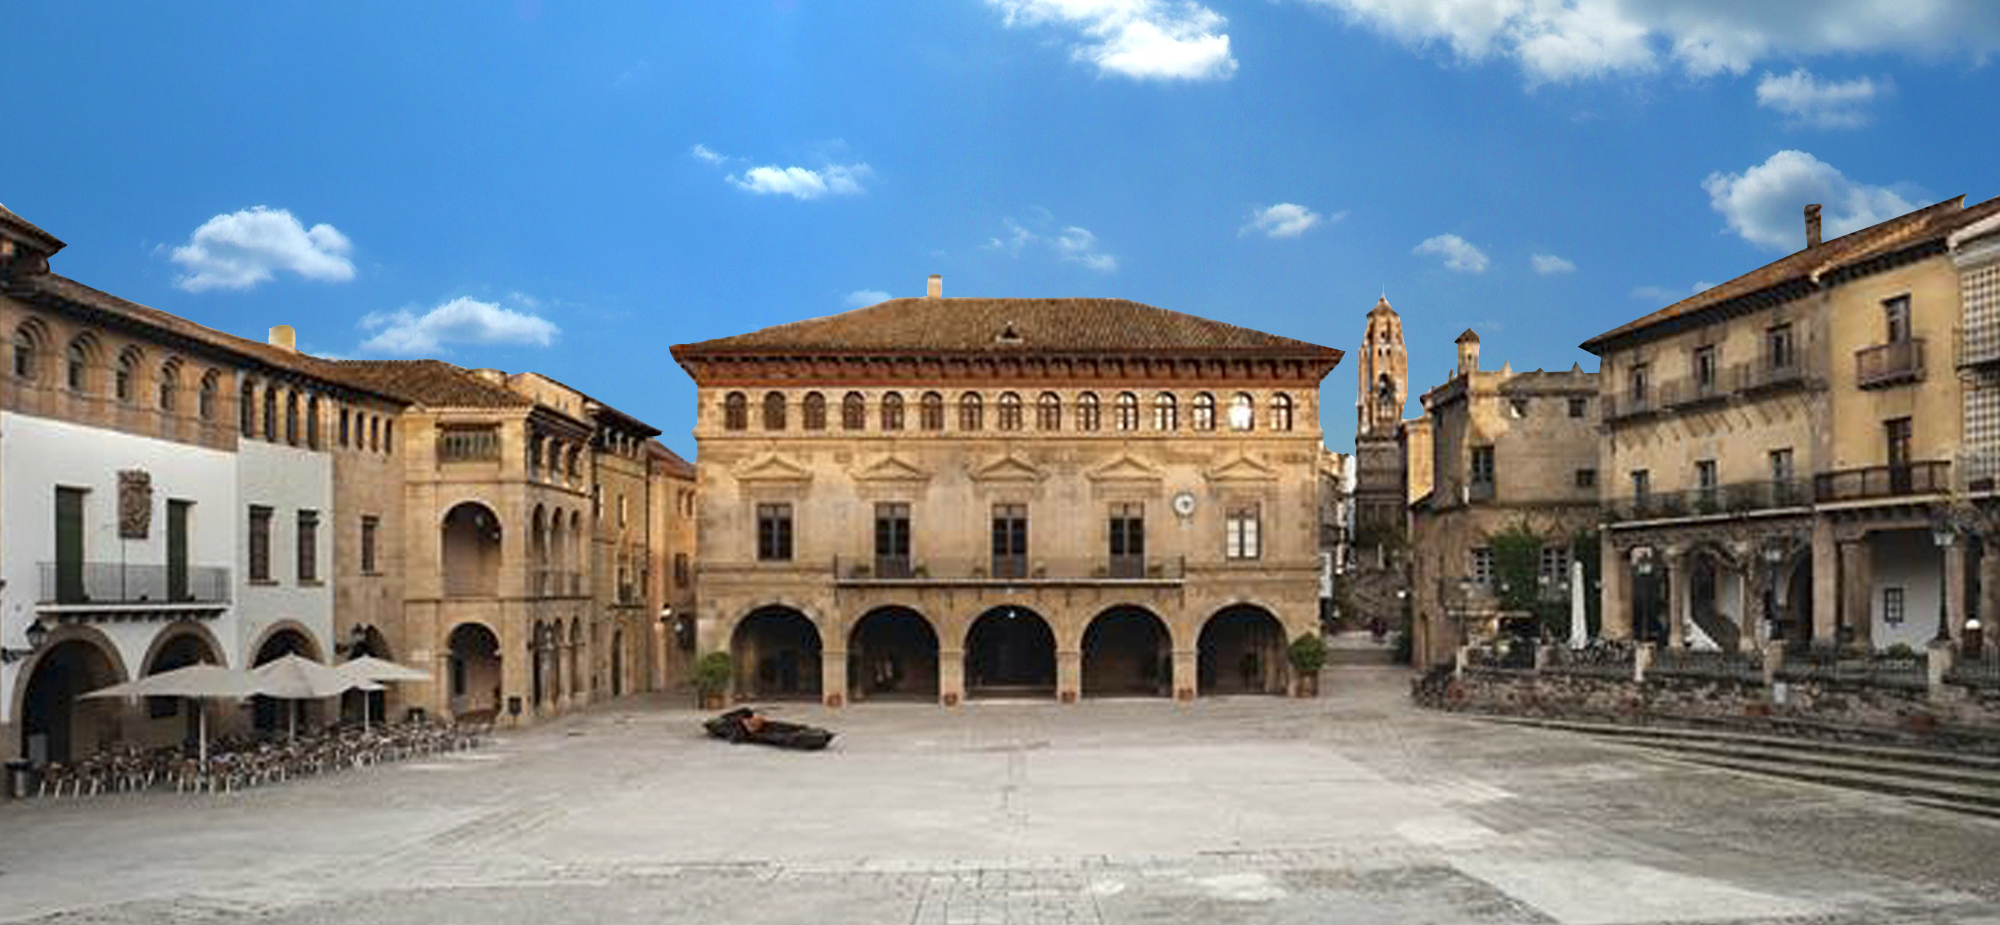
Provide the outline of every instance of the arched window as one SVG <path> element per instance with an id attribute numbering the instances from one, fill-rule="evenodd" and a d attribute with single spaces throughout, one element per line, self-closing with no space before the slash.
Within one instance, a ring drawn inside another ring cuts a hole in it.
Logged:
<path id="1" fill-rule="evenodd" d="M 306 442 L 310 449 L 317 450 L 321 449 L 320 422 L 320 399 L 316 394 L 308 398 L 306 408 Z"/>
<path id="2" fill-rule="evenodd" d="M 1154 404 L 1154 430 L 1171 432 L 1178 430 L 1178 409 L 1176 397 L 1170 393 L 1162 392 L 1157 395 Z"/>
<path id="3" fill-rule="evenodd" d="M 197 411 L 200 418 L 205 421 L 213 419 L 216 410 L 215 405 L 219 390 L 219 374 L 213 369 L 204 374 L 199 386 Z"/>
<path id="4" fill-rule="evenodd" d="M 162 365 L 157 382 L 157 404 L 160 411 L 170 413 L 177 412 L 181 365 L 177 358 L 170 358 Z"/>
<path id="5" fill-rule="evenodd" d="M 1085 392 L 1079 397 L 1077 405 L 1077 423 L 1079 431 L 1092 432 L 1100 430 L 1100 402 L 1095 393 Z"/>
<path id="6" fill-rule="evenodd" d="M 384 422 L 383 429 L 383 450 L 385 454 L 393 455 L 394 449 L 394 420 L 389 420 Z"/>
<path id="7" fill-rule="evenodd" d="M 1005 431 L 1017 431 L 1022 428 L 1023 420 L 1022 403 L 1020 397 L 1017 393 L 1009 391 L 1001 394 L 998 400 L 998 429 Z"/>
<path id="8" fill-rule="evenodd" d="M 14 374 L 19 378 L 32 380 L 36 378 L 38 363 L 37 340 L 27 324 L 17 327 L 13 340 L 14 354 Z"/>
<path id="9" fill-rule="evenodd" d="M 374 451 L 379 451 L 381 446 L 381 418 L 372 416 L 369 420 L 369 450 Z"/>
<path id="10" fill-rule="evenodd" d="M 863 430 L 866 425 L 866 414 L 865 399 L 860 392 L 849 392 L 844 396 L 842 406 L 842 421 L 844 430 Z"/>
<path id="11" fill-rule="evenodd" d="M 285 441 L 288 445 L 296 446 L 299 442 L 300 432 L 300 405 L 298 393 L 294 391 L 288 391 L 286 398 Z"/>
<path id="12" fill-rule="evenodd" d="M 898 392 L 889 392 L 883 396 L 881 407 L 881 428 L 886 431 L 901 431 L 904 426 L 904 400 Z"/>
<path id="13" fill-rule="evenodd" d="M 725 397 L 724 420 L 724 426 L 726 430 L 735 431 L 747 430 L 747 400 L 742 392 L 731 392 Z"/>
<path id="14" fill-rule="evenodd" d="M 959 403 L 959 429 L 963 431 L 978 431 L 983 429 L 983 399 L 978 393 L 968 392 L 962 394 Z"/>
<path id="15" fill-rule="evenodd" d="M 1200 431 L 1214 431 L 1216 424 L 1216 401 L 1213 393 L 1201 392 L 1194 397 L 1192 409 L 1192 423 L 1195 430 Z"/>
<path id="16" fill-rule="evenodd" d="M 1139 414 L 1138 401 L 1136 395 L 1130 392 L 1121 392 L 1116 399 L 1116 428 L 1121 431 L 1133 431 L 1139 428 Z"/>
<path id="17" fill-rule="evenodd" d="M 115 370 L 114 393 L 117 400 L 124 403 L 129 403 L 135 400 L 138 375 L 141 355 L 137 348 L 128 348 L 121 352 Z"/>
<path id="18" fill-rule="evenodd" d="M 266 441 L 276 442 L 278 437 L 279 418 L 278 391 L 274 386 L 267 386 L 263 391 L 263 436 Z"/>
<path id="19" fill-rule="evenodd" d="M 78 337 L 69 344 L 66 354 L 65 375 L 66 386 L 73 392 L 85 392 L 87 384 L 87 373 L 90 356 L 89 344 L 85 337 Z"/>
<path id="20" fill-rule="evenodd" d="M 1271 426 L 1274 431 L 1291 431 L 1293 427 L 1294 407 L 1292 398 L 1287 393 L 1279 393 L 1273 397 L 1271 407 Z"/>
<path id="21" fill-rule="evenodd" d="M 762 427 L 768 431 L 782 431 L 786 429 L 787 403 L 784 393 L 773 391 L 766 394 L 763 400 Z"/>
<path id="22" fill-rule="evenodd" d="M 803 402 L 803 425 L 806 430 L 819 431 L 826 429 L 826 402 L 824 396 L 818 392 L 808 392 Z"/>
<path id="23" fill-rule="evenodd" d="M 944 399 L 940 393 L 933 391 L 924 393 L 921 399 L 920 418 L 920 426 L 924 431 L 942 431 L 944 427 Z"/>
<path id="24" fill-rule="evenodd" d="M 1238 392 L 1233 399 L 1229 411 L 1229 425 L 1232 430 L 1243 431 L 1251 430 L 1254 425 L 1254 399 L 1248 392 Z"/>
<path id="25" fill-rule="evenodd" d="M 1052 432 L 1061 430 L 1062 411 L 1060 398 L 1055 392 L 1043 392 L 1038 400 L 1037 430 Z"/>
<path id="26" fill-rule="evenodd" d="M 255 430 L 256 390 L 253 382 L 247 380 L 242 384 L 239 402 L 239 414 L 241 435 L 245 438 L 255 437 Z"/>

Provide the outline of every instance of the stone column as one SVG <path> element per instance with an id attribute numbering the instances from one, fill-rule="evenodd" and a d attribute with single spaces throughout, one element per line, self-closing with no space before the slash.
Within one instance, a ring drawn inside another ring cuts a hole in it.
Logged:
<path id="1" fill-rule="evenodd" d="M 1172 654 L 1172 681 L 1175 699 L 1184 702 L 1193 702 L 1198 696 L 1198 651 L 1191 649 L 1186 650 L 1175 650 Z"/>
<path id="2" fill-rule="evenodd" d="M 846 650 L 825 649 L 820 653 L 821 669 L 822 703 L 829 708 L 842 708 L 846 703 L 848 666 Z"/>
<path id="3" fill-rule="evenodd" d="M 2000 616 L 2000 534 L 1987 534 L 1984 539 L 1978 567 L 1980 591 L 1977 613 L 1988 639 L 1994 632 L 1994 620 Z"/>
<path id="4" fill-rule="evenodd" d="M 1668 581 L 1669 646 L 1677 650 L 1685 647 L 1686 627 L 1691 618 L 1690 571 L 1693 558 L 1680 549 L 1668 550 L 1665 557 Z"/>
<path id="5" fill-rule="evenodd" d="M 1738 635 L 1735 648 L 1738 653 L 1753 652 L 1757 647 L 1757 629 L 1760 620 L 1765 579 L 1758 576 L 1767 575 L 1767 570 L 1756 560 L 1754 555 L 1740 557 L 1747 564 L 1741 567 L 1738 576 Z"/>
<path id="6" fill-rule="evenodd" d="M 1604 638 L 1614 640 L 1629 640 L 1633 634 L 1633 617 L 1629 563 L 1624 553 L 1607 540 L 1601 543 L 1600 564 L 1600 614 L 1601 618 L 1600 633 Z"/>
<path id="7" fill-rule="evenodd" d="M 1057 672 L 1057 698 L 1060 703 L 1074 703 L 1080 698 L 1081 680 L 1081 651 L 1068 649 L 1056 652 Z"/>
<path id="8" fill-rule="evenodd" d="M 1945 550 L 1944 577 L 1946 584 L 1944 591 L 1950 637 L 1953 641 L 1962 639 L 1966 613 L 1965 585 L 1967 546 L 1968 537 L 1960 536 L 1954 544 Z"/>
<path id="9" fill-rule="evenodd" d="M 964 700 L 964 651 L 955 649 L 940 649 L 938 664 L 938 685 L 940 704 L 949 707 L 956 706 Z"/>
<path id="10" fill-rule="evenodd" d="M 1815 648 L 1832 647 L 1835 643 L 1841 605 L 1841 560 L 1831 524 L 1822 519 L 1815 523 L 1812 536 L 1812 576 L 1813 584 L 1812 643 Z"/>
<path id="11" fill-rule="evenodd" d="M 1841 551 L 1842 624 L 1848 628 L 1854 643 L 1864 647 L 1871 647 L 1872 627 L 1872 567 L 1870 546 L 1864 533 L 1861 538 L 1842 544 Z"/>

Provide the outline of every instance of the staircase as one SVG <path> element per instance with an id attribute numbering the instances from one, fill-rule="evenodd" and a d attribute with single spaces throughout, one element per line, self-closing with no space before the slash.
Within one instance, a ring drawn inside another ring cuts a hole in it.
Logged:
<path id="1" fill-rule="evenodd" d="M 1327 654 L 1326 667 L 1331 668 L 1346 666 L 1386 666 L 1395 664 L 1393 634 L 1385 634 L 1380 643 L 1376 642 L 1370 632 L 1363 630 L 1338 632 L 1325 637 L 1328 650 Z"/>
<path id="2" fill-rule="evenodd" d="M 1738 625 L 1725 615 L 1711 608 L 1696 607 L 1692 609 L 1691 619 L 1722 651 L 1735 651 L 1740 633 Z"/>

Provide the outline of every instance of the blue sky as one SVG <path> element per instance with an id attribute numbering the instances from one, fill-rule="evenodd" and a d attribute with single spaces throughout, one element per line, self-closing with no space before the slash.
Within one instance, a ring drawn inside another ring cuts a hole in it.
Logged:
<path id="1" fill-rule="evenodd" d="M 15 79 L 0 118 L 10 128 L 0 201 L 69 243 L 54 268 L 85 283 L 247 337 L 290 322 L 309 351 L 351 357 L 435 355 L 463 365 L 546 372 L 663 428 L 666 443 L 692 456 L 693 390 L 667 346 L 845 310 L 886 295 L 921 295 L 927 274 L 943 273 L 947 295 L 1123 297 L 1350 350 L 1383 287 L 1406 322 L 1414 395 L 1444 380 L 1460 330 L 1478 328 L 1489 366 L 1596 368 L 1577 342 L 1803 246 L 1802 204 L 1826 202 L 1830 236 L 1959 193 L 1974 202 L 1997 195 L 2000 3 L 1851 0 L 933 0 L 892 4 L 803 0 L 565 4 L 524 1 L 480 4 L 25 4 L 9 11 L 0 49 Z M 1346 361 L 1326 382 L 1323 421 L 1334 449 L 1351 447 L 1355 371 Z"/>

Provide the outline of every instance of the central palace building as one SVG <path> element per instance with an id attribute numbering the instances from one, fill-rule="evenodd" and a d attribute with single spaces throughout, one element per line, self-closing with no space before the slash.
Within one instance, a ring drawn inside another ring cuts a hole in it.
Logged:
<path id="1" fill-rule="evenodd" d="M 1286 690 L 1286 640 L 1318 631 L 1316 460 L 1321 452 L 1318 389 L 1342 351 L 1118 299 L 943 298 L 935 276 L 927 295 L 672 349 L 698 387 L 698 647 L 732 653 L 737 697 L 809 697 L 827 702 L 902 697 L 954 704 L 969 696 L 1169 696 Z"/>

